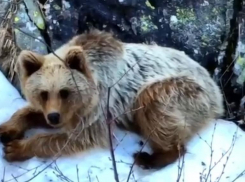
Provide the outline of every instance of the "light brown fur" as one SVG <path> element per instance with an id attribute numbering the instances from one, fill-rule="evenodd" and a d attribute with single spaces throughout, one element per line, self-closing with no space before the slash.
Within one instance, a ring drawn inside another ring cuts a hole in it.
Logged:
<path id="1" fill-rule="evenodd" d="M 112 85 L 110 100 L 110 114 L 114 117 L 127 110 L 136 109 L 136 111 L 129 113 L 118 118 L 118 124 L 129 130 L 131 129 L 147 139 L 153 150 L 152 155 L 144 152 L 134 154 L 137 164 L 147 168 L 160 168 L 172 163 L 178 158 L 185 153 L 185 145 L 190 139 L 213 119 L 217 118 L 223 114 L 222 97 L 218 88 L 211 78 L 206 70 L 183 53 L 169 48 L 161 48 L 154 46 L 125 44 L 113 38 L 111 34 L 98 31 L 92 31 L 87 34 L 78 35 L 58 49 L 55 53 L 44 56 L 28 51 L 22 51 L 18 60 L 18 72 L 23 93 L 31 105 L 16 112 L 11 119 L 0 127 L 1 139 L 6 143 L 5 152 L 5 158 L 9 161 L 25 160 L 34 156 L 41 157 L 51 157 L 59 152 L 63 155 L 68 155 L 96 147 L 108 147 L 108 133 L 105 118 L 107 95 L 107 88 Z M 27 129 L 38 127 L 48 127 L 61 128 L 61 133 L 53 134 L 40 134 L 27 139 L 19 140 Z M 54 125 L 48 120 L 48 113 L 60 113 L 59 123 Z M 127 67 L 133 68 L 135 60 L 139 68 L 132 69 L 133 74 L 128 73 L 122 80 L 122 75 L 127 72 Z M 144 50 L 150 51 L 145 55 Z"/>

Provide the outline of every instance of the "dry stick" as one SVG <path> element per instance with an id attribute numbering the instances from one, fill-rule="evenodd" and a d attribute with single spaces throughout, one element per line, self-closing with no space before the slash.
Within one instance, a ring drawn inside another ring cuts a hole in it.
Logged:
<path id="1" fill-rule="evenodd" d="M 225 94 L 224 91 L 224 87 L 222 83 L 222 79 L 228 70 L 231 66 L 236 60 L 238 56 L 234 58 L 234 59 L 224 72 L 221 76 L 220 79 L 220 85 L 222 90 L 223 96 L 224 94 L 225 103 L 226 103 L 229 114 L 230 116 L 231 114 L 230 107 Z"/>
<path id="2" fill-rule="evenodd" d="M 113 119 L 112 121 L 114 122 L 120 117 L 126 114 L 137 111 L 145 107 L 143 107 L 143 106 L 136 109 L 133 109 L 129 111 L 126 111 L 122 114 L 120 114 Z M 115 152 L 116 149 L 121 143 L 125 138 L 126 137 L 128 133 L 124 133 L 126 134 L 121 138 L 123 139 L 120 139 L 120 142 L 117 138 L 115 139 L 119 142 L 118 143 L 115 147 L 114 150 Z M 126 152 L 129 154 L 124 147 L 123 148 L 125 151 Z"/>
<path id="3" fill-rule="evenodd" d="M 233 143 L 231 150 L 228 156 L 227 157 L 226 161 L 224 165 L 220 176 L 217 182 L 219 182 L 221 178 L 224 173 L 224 171 L 228 162 L 228 161 L 230 158 L 232 152 L 235 144 L 235 140 L 237 139 L 237 135 L 238 127 L 237 125 L 237 129 L 233 137 L 232 143 Z"/>
<path id="4" fill-rule="evenodd" d="M 184 156 L 186 155 L 183 155 L 183 157 L 182 162 L 180 167 L 180 163 L 179 164 L 178 169 L 179 173 L 178 171 L 178 175 L 177 182 L 179 182 L 181 178 L 182 173 L 184 166 L 185 161 L 183 160 L 185 160 Z M 180 162 L 180 155 L 179 157 L 179 162 Z M 181 171 L 179 171 L 179 170 L 180 170 Z M 183 179 L 184 181 L 184 178 Z"/>
<path id="5" fill-rule="evenodd" d="M 185 176 L 185 169 L 183 167 L 183 176 L 184 176 Z M 185 180 L 185 178 L 183 177 L 182 180 L 184 182 Z M 183 160 L 184 158 L 186 156 L 183 156 Z M 184 162 L 185 162 L 185 161 L 184 160 Z"/>
<path id="6" fill-rule="evenodd" d="M 232 181 L 230 182 L 234 182 L 239 178 L 244 175 L 245 175 L 245 169 Z"/>
<path id="7" fill-rule="evenodd" d="M 93 182 L 91 180 L 90 174 L 90 170 L 88 170 L 88 176 L 89 182 Z"/>
<path id="8" fill-rule="evenodd" d="M 79 175 L 79 169 L 77 164 L 76 166 L 77 178 L 77 182 L 80 182 Z"/>
<path id="9" fill-rule="evenodd" d="M 206 169 L 205 167 L 202 172 L 200 174 L 200 182 L 202 182 L 203 174 Z"/>
<path id="10" fill-rule="evenodd" d="M 118 163 L 124 164 L 130 166 L 131 166 L 131 163 L 128 163 L 121 160 L 115 162 Z M 110 157 L 109 160 L 111 160 Z"/>
<path id="11" fill-rule="evenodd" d="M 108 90 L 107 107 L 107 119 L 108 123 L 107 123 L 109 138 L 110 147 L 110 151 L 112 159 L 113 166 L 114 170 L 114 177 L 116 181 L 117 182 L 119 182 L 119 179 L 117 169 L 115 158 L 113 147 L 113 144 L 111 134 L 112 136 L 111 131 L 111 122 L 112 122 L 109 109 L 109 105 L 110 95 L 111 88 L 110 86 Z"/>
<path id="12" fill-rule="evenodd" d="M 29 170 L 19 175 L 18 175 L 14 177 L 18 178 L 32 171 L 33 170 L 35 170 L 36 171 L 39 167 L 43 165 L 42 163 L 41 165 L 39 165 L 31 169 L 26 169 Z M 14 179 L 10 179 L 6 181 L 5 182 L 13 181 L 12 180 Z M 32 173 L 35 174 L 35 173 L 36 172 Z"/>
<path id="13" fill-rule="evenodd" d="M 61 178 L 69 182 L 73 182 L 73 181 L 63 174 L 63 173 L 59 168 L 56 162 L 57 161 L 54 162 L 55 166 L 54 169 L 56 170 Z"/>
<path id="14" fill-rule="evenodd" d="M 233 139 L 231 145 L 228 150 L 224 153 L 218 161 L 210 168 L 208 173 L 210 173 L 210 182 L 211 180 L 211 172 L 223 158 L 229 151 L 233 149 L 235 143 L 234 138 L 235 135 L 237 135 L 237 132 L 238 130 L 236 130 L 233 136 Z M 203 139 L 200 135 L 198 135 L 200 139 L 201 139 L 210 147 L 211 151 L 211 153 L 213 153 L 212 148 L 207 142 L 207 141 Z M 204 174 L 205 169 L 204 169 L 201 174 L 202 176 L 200 176 L 200 182 L 201 182 L 203 177 L 203 172 Z M 206 182 L 208 179 L 208 175 L 206 178 Z M 225 166 L 225 164 L 223 169 L 224 171 Z M 232 151 L 231 151 L 229 155 L 230 155 Z M 228 162 L 227 160 L 226 163 Z M 238 127 L 236 128 L 238 129 Z M 213 138 L 212 139 L 213 141 Z"/>
<path id="15" fill-rule="evenodd" d="M 210 162 L 209 170 L 208 173 L 212 172 L 210 170 L 212 162 L 213 153 L 212 146 L 213 138 L 216 126 L 216 122 L 215 124 L 214 131 L 213 132 L 211 141 L 211 145 L 198 134 L 197 134 L 201 140 L 203 140 L 209 147 L 211 151 Z M 200 178 L 201 178 L 200 181 L 202 181 L 202 179 L 204 176 L 204 174 L 203 174 L 206 168 L 202 171 Z M 208 176 L 205 176 L 207 182 L 208 179 L 209 173 Z"/>
<path id="16" fill-rule="evenodd" d="M 230 112 L 230 107 L 225 94 L 224 92 L 224 88 L 222 83 L 222 79 L 223 77 L 231 66 L 237 59 L 239 56 L 240 55 L 237 55 L 230 64 L 220 78 L 220 84 L 222 88 L 222 92 L 224 96 L 225 102 L 227 106 L 228 110 L 228 112 Z M 239 23 L 238 33 L 238 37 L 242 36 L 241 35 L 241 27 Z M 228 81 L 224 84 L 226 85 Z M 229 81 L 231 78 L 230 76 Z M 231 113 L 228 114 L 232 115 L 231 114 Z M 233 72 L 232 73 L 233 75 Z M 229 117 L 230 119 L 230 116 Z"/>
<path id="17" fill-rule="evenodd" d="M 17 182 L 19 181 L 15 178 L 17 177 L 12 176 L 14 175 L 12 173 L 11 175 L 16 182 Z"/>
<path id="18" fill-rule="evenodd" d="M 3 176 L 1 181 L 4 182 L 5 178 L 5 171 L 6 173 L 5 169 L 5 165 L 3 171 Z"/>
<path id="19" fill-rule="evenodd" d="M 233 143 L 232 143 L 230 147 L 221 157 L 213 166 L 211 169 L 212 171 L 217 165 L 229 151 L 232 149 Z"/>
<path id="20" fill-rule="evenodd" d="M 118 174 L 117 169 L 115 157 L 114 152 L 112 139 L 111 124 L 113 122 L 119 117 L 130 112 L 130 111 L 128 111 L 115 117 L 114 119 L 110 119 L 111 115 L 110 117 L 109 107 L 110 91 L 112 87 L 122 79 L 122 77 L 111 87 L 110 86 L 108 90 L 107 107 L 107 119 L 108 123 L 107 123 L 109 134 L 108 133 L 109 137 L 110 147 L 110 151 L 112 159 L 113 166 L 114 170 L 114 177 L 116 181 L 117 182 L 119 182 Z M 138 110 L 144 107 L 140 107 L 138 108 L 131 111 L 131 112 Z M 122 141 L 125 137 L 122 137 L 124 138 L 120 141 Z M 124 76 L 127 74 L 122 75 Z M 128 72 L 129 71 L 125 72 L 128 73 Z"/>
<path id="21" fill-rule="evenodd" d="M 210 169 L 213 170 L 216 165 L 221 161 L 221 158 L 222 160 L 224 156 L 230 151 L 230 152 L 227 157 L 226 162 L 223 167 L 220 177 L 218 180 L 218 182 L 221 178 L 224 172 L 224 170 L 228 162 L 230 156 L 233 150 L 235 144 L 235 140 L 237 135 L 238 130 L 238 126 L 237 125 L 237 130 L 235 132 L 233 136 L 233 139 L 230 147 L 222 156 L 218 161 L 215 165 L 214 163 L 214 166 Z"/>
<path id="22" fill-rule="evenodd" d="M 213 147 L 212 149 L 213 145 L 214 134 L 215 132 L 217 123 L 215 123 L 214 128 L 212 135 L 211 144 L 210 146 L 211 154 L 210 160 L 209 169 L 205 182 L 207 182 L 210 174 L 211 172 L 211 168 L 213 157 Z"/>
<path id="23" fill-rule="evenodd" d="M 113 121 L 111 118 L 110 110 L 109 109 L 109 105 L 111 88 L 112 88 L 122 80 L 125 75 L 126 77 L 126 74 L 134 68 L 134 66 L 138 64 L 138 62 L 136 62 L 133 66 L 128 69 L 117 81 L 108 88 L 107 103 L 107 114 L 106 118 L 108 123 L 107 122 L 108 129 L 109 139 L 110 147 L 110 151 L 112 159 L 113 166 L 114 170 L 114 177 L 116 181 L 117 182 L 119 182 L 119 179 L 117 169 L 115 158 L 113 147 L 112 136 L 111 128 L 111 124 Z M 144 56 L 146 53 L 145 51 Z"/>
<path id="24" fill-rule="evenodd" d="M 135 178 L 134 172 L 133 174 L 132 172 L 132 176 L 134 180 L 134 182 L 137 182 Z"/>
<path id="25" fill-rule="evenodd" d="M 183 155 L 183 157 L 182 161 L 181 166 L 178 166 L 178 172 L 180 167 L 180 171 L 178 175 L 177 182 L 179 182 L 181 178 L 182 173 L 182 171 L 184 175 L 184 169 L 185 159 L 185 155 Z M 183 176 L 182 181 L 184 182 L 184 178 Z M 179 156 L 179 158 L 180 158 L 180 157 Z M 180 161 L 180 160 L 179 159 L 179 161 Z"/>
<path id="26" fill-rule="evenodd" d="M 127 133 L 125 133 L 125 134 L 122 138 L 122 140 L 121 138 L 119 142 L 118 140 L 118 143 L 115 147 L 114 152 L 117 148 L 122 142 L 127 135 Z"/>
<path id="27" fill-rule="evenodd" d="M 184 154 L 183 157 L 182 162 L 180 167 L 180 159 L 181 161 L 180 156 L 180 152 L 179 155 L 179 161 L 178 159 L 179 163 L 178 168 L 178 173 L 177 182 L 179 182 L 180 179 L 182 174 L 182 171 L 184 167 Z M 184 130 L 186 127 L 186 119 L 183 120 L 185 121 Z M 179 143 L 181 139 L 179 136 Z"/>
<path id="28" fill-rule="evenodd" d="M 120 114 L 113 119 L 114 121 L 118 119 L 120 117 L 126 114 L 137 111 L 145 107 L 143 106 L 140 107 L 136 109 L 134 109 L 127 111 L 126 111 L 122 114 Z"/>
<path id="29" fill-rule="evenodd" d="M 29 172 L 31 170 L 27 169 L 23 168 L 23 167 L 12 164 L 9 164 L 12 166 L 26 171 Z"/>
<path id="30" fill-rule="evenodd" d="M 98 176 L 96 175 L 97 182 L 99 182 Z"/>

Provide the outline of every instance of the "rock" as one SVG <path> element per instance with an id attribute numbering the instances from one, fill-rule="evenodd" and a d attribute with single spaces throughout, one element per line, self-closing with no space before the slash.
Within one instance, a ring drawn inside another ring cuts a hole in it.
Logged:
<path id="1" fill-rule="evenodd" d="M 44 29 L 45 28 L 45 24 L 40 11 L 36 3 L 35 5 L 32 0 L 27 0 L 28 4 L 25 4 L 25 1 L 19 4 L 19 8 L 14 19 L 15 26 L 14 30 L 15 32 L 16 42 L 17 46 L 21 48 L 22 49 L 26 49 L 34 51 L 38 53 L 45 54 L 47 53 L 47 45 L 41 42 L 45 42 L 43 37 L 41 34 L 40 29 Z M 31 8 L 31 10 L 28 10 L 28 14 L 27 15 L 26 8 Z"/>
<path id="2" fill-rule="evenodd" d="M 19 50 L 15 43 L 14 38 L 14 33 L 13 31 L 11 22 L 13 21 L 14 17 L 14 13 L 17 8 L 17 5 L 10 1 L 1 1 L 0 4 L 1 9 L 0 7 L 1 12 L 0 17 L 0 71 L 1 71 L 5 74 L 9 81 L 13 83 L 18 89 L 19 87 L 19 82 L 17 77 L 14 71 L 15 63 L 14 65 L 18 52 L 19 54 Z"/>
<path id="3" fill-rule="evenodd" d="M 1 12 L 0 17 L 0 25 L 5 18 L 6 13 L 10 8 L 11 3 L 7 1 L 0 1 Z"/>
<path id="4" fill-rule="evenodd" d="M 237 32 L 238 32 L 237 36 L 235 52 L 233 59 L 234 65 L 232 68 L 231 73 L 235 73 L 231 76 L 233 88 L 233 93 L 229 94 L 232 95 L 233 99 L 232 98 L 228 99 L 234 101 L 234 96 L 238 95 L 236 101 L 236 107 L 233 109 L 237 111 L 235 116 L 239 119 L 241 119 L 245 120 L 245 98 L 244 93 L 245 93 L 244 89 L 245 75 L 245 13 L 244 15 L 245 9 L 245 0 L 242 0 L 241 5 L 241 9 L 238 15 L 237 22 Z M 242 125 L 245 126 L 245 123 Z"/>
<path id="5" fill-rule="evenodd" d="M 28 11 L 28 14 L 32 22 L 36 24 L 35 25 L 40 29 L 43 30 L 45 29 L 45 22 L 43 18 L 42 12 L 40 10 L 35 0 L 24 0 L 25 5 Z"/>
<path id="6" fill-rule="evenodd" d="M 96 28 L 110 31 L 111 30 L 121 39 L 126 42 L 137 42 L 156 43 L 165 46 L 173 47 L 184 51 L 207 68 L 212 74 L 217 64 L 217 59 L 223 40 L 227 33 L 227 28 L 229 31 L 229 19 L 227 19 L 226 14 L 228 8 L 227 1 L 232 5 L 233 0 L 212 0 L 208 1 L 204 0 L 185 0 L 181 1 L 171 0 L 167 1 L 157 0 L 106 0 L 102 1 L 98 0 L 90 0 L 89 2 L 85 0 L 70 0 L 68 9 L 64 8 L 65 1 L 49 1 L 50 9 L 47 14 L 52 46 L 55 49 L 64 42 L 76 34 L 81 33 L 88 29 L 92 26 Z"/>
<path id="7" fill-rule="evenodd" d="M 0 2 L 1 11 L 0 22 L 1 20 L 0 35 L 0 69 L 5 75 L 12 84 L 20 91 L 20 86 L 19 81 L 17 75 L 15 71 L 16 60 L 19 53 L 22 49 L 27 49 L 43 54 L 47 54 L 47 49 L 46 45 L 41 42 L 45 42 L 43 37 L 40 31 L 45 29 L 45 23 L 41 15 L 41 13 L 35 1 L 31 0 L 26 0 L 27 4 L 26 5 L 24 1 L 20 3 L 15 3 L 15 1 L 8 1 Z M 30 8 L 30 10 L 26 9 L 26 8 Z M 14 26 L 13 26 L 12 22 L 14 22 Z M 27 10 L 29 11 L 27 15 Z M 39 40 L 35 39 L 38 38 Z"/>
<path id="8" fill-rule="evenodd" d="M 237 75 L 237 83 L 241 85 L 243 85 L 243 84 L 245 80 L 245 17 L 244 13 L 240 13 L 238 20 L 238 30 L 239 34 L 238 35 L 238 39 L 235 58 L 235 63 L 233 71 L 234 71 L 235 75 Z M 245 0 L 243 2 L 243 10 L 240 12 L 244 12 L 245 10 Z"/>
<path id="9" fill-rule="evenodd" d="M 68 1 L 60 0 L 55 1 L 49 0 L 48 4 L 46 4 L 46 20 L 48 24 L 48 33 L 51 40 L 51 45 L 52 49 L 55 49 L 62 45 L 63 43 L 67 41 L 78 32 L 78 13 L 79 9 L 75 5 L 74 3 L 72 7 Z"/>

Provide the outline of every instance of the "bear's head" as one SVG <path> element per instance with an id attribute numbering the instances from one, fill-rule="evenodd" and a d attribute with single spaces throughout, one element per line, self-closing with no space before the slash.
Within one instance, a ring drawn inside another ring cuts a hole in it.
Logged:
<path id="1" fill-rule="evenodd" d="M 96 82 L 93 77 L 92 72 L 89 67 L 82 47 L 76 46 L 70 46 L 72 47 L 67 47 L 56 54 L 50 54 L 43 56 L 33 52 L 24 50 L 20 54 L 17 61 L 17 71 L 20 81 L 22 91 L 29 103 L 38 110 L 42 111 L 46 119 L 47 123 L 55 127 L 62 126 L 74 118 L 83 117 L 90 113 L 94 107 L 98 105 L 99 95 Z"/>

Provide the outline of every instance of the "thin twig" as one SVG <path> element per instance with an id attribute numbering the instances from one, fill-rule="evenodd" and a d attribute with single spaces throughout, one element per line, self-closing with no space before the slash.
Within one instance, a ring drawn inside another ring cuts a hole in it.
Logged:
<path id="1" fill-rule="evenodd" d="M 115 157 L 113 146 L 112 137 L 111 126 L 112 122 L 116 121 L 111 118 L 110 109 L 110 97 L 111 89 L 122 80 L 124 76 L 126 76 L 128 72 L 132 70 L 134 67 L 134 66 L 138 64 L 138 62 L 136 62 L 133 66 L 128 69 L 116 82 L 109 87 L 108 86 L 107 101 L 107 112 L 106 116 L 108 131 L 110 147 L 110 151 L 112 159 L 113 166 L 114 172 L 114 177 L 116 181 L 117 182 L 119 182 L 119 179 L 117 169 Z M 146 54 L 146 53 L 147 52 L 143 53 Z"/>
<path id="2" fill-rule="evenodd" d="M 80 182 L 79 175 L 79 169 L 77 164 L 76 166 L 77 178 L 77 182 Z"/>
<path id="3" fill-rule="evenodd" d="M 178 167 L 178 173 L 177 182 L 179 182 L 181 178 L 182 173 L 184 166 L 185 155 L 183 155 L 182 163 L 180 165 L 181 157 L 179 152 L 179 156 L 178 161 L 179 162 Z M 184 129 L 186 129 L 186 117 L 184 120 L 185 122 Z M 179 142 L 181 142 L 181 138 L 179 136 Z"/>
<path id="4" fill-rule="evenodd" d="M 237 138 L 238 125 L 237 128 L 237 129 L 234 135 L 233 134 L 233 138 L 232 142 L 233 144 L 230 152 L 226 159 L 226 161 L 223 167 L 220 177 L 219 177 L 217 182 L 219 182 L 224 173 L 224 171 L 230 158 L 232 152 Z"/>
<path id="5" fill-rule="evenodd" d="M 93 182 L 91 180 L 90 174 L 90 170 L 88 170 L 88 176 L 89 182 Z"/>
<path id="6" fill-rule="evenodd" d="M 115 158 L 113 147 L 112 137 L 111 126 L 111 122 L 112 122 L 109 108 L 110 94 L 111 88 L 110 86 L 108 90 L 107 107 L 107 119 L 108 123 L 107 123 L 109 138 L 110 147 L 110 151 L 112 159 L 113 166 L 114 170 L 114 177 L 116 181 L 117 182 L 119 182 L 119 179 L 117 169 Z"/>
<path id="7" fill-rule="evenodd" d="M 100 182 L 97 175 L 96 176 L 97 182 Z"/>
<path id="8" fill-rule="evenodd" d="M 73 181 L 63 174 L 63 173 L 59 168 L 56 161 L 54 163 L 55 167 L 54 168 L 57 173 L 58 171 L 59 177 L 60 177 L 65 180 L 69 182 L 73 182 Z"/>
<path id="9" fill-rule="evenodd" d="M 179 162 L 178 169 L 178 173 L 177 182 L 179 182 L 181 178 L 182 172 L 184 167 L 185 161 L 185 155 L 183 155 L 181 166 L 180 165 L 180 155 L 179 158 Z"/>
<path id="10" fill-rule="evenodd" d="M 211 143 L 210 148 L 211 152 L 210 156 L 211 154 L 210 159 L 209 170 L 207 175 L 206 178 L 205 182 L 207 182 L 210 174 L 211 173 L 211 169 L 213 157 L 213 151 L 214 153 L 213 148 L 213 143 L 214 135 L 216 128 L 217 123 L 215 123 L 214 128 L 212 135 Z"/>
<path id="11" fill-rule="evenodd" d="M 234 182 L 238 179 L 244 175 L 245 175 L 245 169 L 232 181 L 230 182 Z"/>
<path id="12" fill-rule="evenodd" d="M 11 175 L 16 182 L 18 182 L 18 181 L 14 175 L 12 173 Z"/>
<path id="13" fill-rule="evenodd" d="M 4 182 L 5 180 L 5 174 L 6 170 L 5 172 L 6 169 L 4 165 L 3 172 L 3 176 L 1 181 Z"/>

